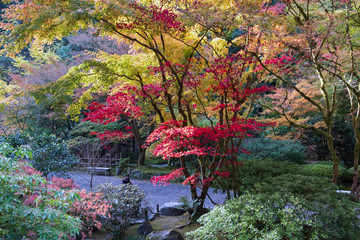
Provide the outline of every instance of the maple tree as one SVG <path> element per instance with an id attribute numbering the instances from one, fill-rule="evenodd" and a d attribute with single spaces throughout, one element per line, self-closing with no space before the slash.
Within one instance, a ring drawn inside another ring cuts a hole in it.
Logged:
<path id="1" fill-rule="evenodd" d="M 1 25 L 12 31 L 8 37 L 7 49 L 15 51 L 23 47 L 25 43 L 39 44 L 74 33 L 81 28 L 95 28 L 99 34 L 129 42 L 135 53 L 126 55 L 109 54 L 99 51 L 94 58 L 72 69 L 57 82 L 51 85 L 54 97 L 73 94 L 74 90 L 82 88 L 82 94 L 77 103 L 71 105 L 69 111 L 76 114 L 93 98 L 93 93 L 111 91 L 106 103 L 95 103 L 91 105 L 86 119 L 105 123 L 125 118 L 132 124 L 132 130 L 136 127 L 135 120 L 141 117 L 151 120 L 149 124 L 160 123 L 148 138 L 145 145 L 157 142 L 153 154 L 167 158 L 180 158 L 181 168 L 169 175 L 161 178 L 153 178 L 154 182 L 167 182 L 171 179 L 183 175 L 190 186 L 192 198 L 200 200 L 202 206 L 212 182 L 230 176 L 236 177 L 235 171 L 241 164 L 237 158 L 241 139 L 251 136 L 251 132 L 260 130 L 265 125 L 248 118 L 253 100 L 257 95 L 269 91 L 268 87 L 255 85 L 265 76 L 265 70 L 260 68 L 257 59 L 246 51 L 255 49 L 267 56 L 274 53 L 265 48 L 259 48 L 261 36 L 253 23 L 254 19 L 250 17 L 255 9 L 262 10 L 261 1 L 242 2 L 226 1 L 221 3 L 189 1 L 161 1 L 158 6 L 146 1 L 140 2 L 116 1 L 88 1 L 71 4 L 61 1 L 27 1 L 12 6 L 6 11 L 4 17 L 20 20 L 17 24 L 5 23 Z M 125 127 L 125 131 L 105 132 L 100 137 L 121 137 L 135 132 Z M 238 190 L 235 181 L 228 181 L 227 192 L 233 191 L 233 196 L 238 196 Z M 229 37 L 243 45 L 229 53 Z M 200 194 L 195 189 L 200 188 Z"/>
<path id="2" fill-rule="evenodd" d="M 282 53 L 275 57 L 266 58 L 255 49 L 250 51 L 261 63 L 261 67 L 266 69 L 270 73 L 270 77 L 279 81 L 281 85 L 291 89 L 289 94 L 296 93 L 321 115 L 325 130 L 321 130 L 318 126 L 304 124 L 287 114 L 287 109 L 283 108 L 276 113 L 283 115 L 291 126 L 319 132 L 326 138 L 328 147 L 333 161 L 333 174 L 332 181 L 337 181 L 339 158 L 334 147 L 334 138 L 332 130 L 334 115 L 337 109 L 337 97 L 345 87 L 353 87 L 354 81 L 350 85 L 348 76 L 353 76 L 353 70 L 357 63 L 357 58 L 355 45 L 359 41 L 356 34 L 358 15 L 358 1 L 320 1 L 292 0 L 277 4 L 269 3 L 263 5 L 263 11 L 271 13 L 277 16 L 277 21 L 273 22 L 275 27 L 270 28 L 265 24 L 258 24 L 259 35 L 271 32 L 270 45 L 278 45 L 283 47 Z M 310 94 L 297 87 L 301 80 L 310 81 L 313 88 L 317 91 L 318 98 L 313 99 Z M 276 65 L 278 68 L 268 67 L 268 64 Z M 353 164 L 358 165 L 357 156 Z M 343 18 L 347 19 L 344 25 Z M 279 101 L 280 105 L 285 102 Z M 356 126 L 353 130 L 358 131 Z M 355 169 L 354 178 L 357 174 Z"/>
<path id="3" fill-rule="evenodd" d="M 310 4 L 305 1 L 291 1 L 286 3 L 289 10 L 303 32 L 291 40 L 287 42 L 287 46 L 295 50 L 294 53 L 301 54 L 302 58 L 309 67 L 315 69 L 314 74 L 318 80 L 319 91 L 322 95 L 323 99 L 322 103 L 326 108 L 316 107 L 320 110 L 327 127 L 327 139 L 329 148 L 334 164 L 334 172 L 332 181 L 336 181 L 337 167 L 339 160 L 333 147 L 331 147 L 333 139 L 331 130 L 333 119 L 333 115 L 337 106 L 336 96 L 341 88 L 347 88 L 349 91 L 351 106 L 349 113 L 353 116 L 353 125 L 356 141 L 354 152 L 354 177 L 352 189 L 352 193 L 358 192 L 357 186 L 358 172 L 358 160 L 359 138 L 358 121 L 356 113 L 356 100 L 354 100 L 356 93 L 354 86 L 357 86 L 356 79 L 354 82 L 354 68 L 358 65 L 358 61 L 356 53 L 358 51 L 354 46 L 359 40 L 356 35 L 358 16 L 358 1 L 352 1 L 331 2 L 326 5 L 319 2 L 321 1 Z M 344 24 L 344 16 L 346 20 Z"/>

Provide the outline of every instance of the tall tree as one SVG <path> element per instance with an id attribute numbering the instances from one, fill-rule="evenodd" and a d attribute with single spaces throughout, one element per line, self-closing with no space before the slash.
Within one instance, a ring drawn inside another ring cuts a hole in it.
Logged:
<path id="1" fill-rule="evenodd" d="M 267 71 L 270 73 L 270 77 L 277 80 L 282 84 L 296 92 L 319 112 L 325 125 L 325 131 L 320 131 L 327 140 L 328 147 L 333 161 L 333 174 L 332 181 L 337 181 L 339 159 L 334 147 L 334 139 L 332 131 L 333 125 L 333 119 L 337 106 L 337 98 L 339 85 L 346 83 L 338 76 L 348 72 L 349 66 L 346 62 L 354 55 L 344 49 L 349 49 L 344 37 L 348 35 L 343 19 L 346 14 L 346 7 L 350 1 L 326 1 L 292 0 L 279 3 L 268 2 L 262 5 L 262 12 L 267 12 L 276 16 L 277 20 L 272 28 L 265 24 L 258 24 L 259 34 L 267 34 L 272 33 L 272 37 L 268 38 L 272 45 L 280 45 L 283 49 L 283 53 L 274 58 L 266 58 L 256 49 L 250 51 Z M 296 86 L 302 80 L 310 80 L 317 90 L 320 95 L 321 99 L 314 99 Z M 320 130 L 316 127 L 300 124 L 292 119 L 288 118 L 288 122 L 293 126 L 316 131 Z M 352 14 L 356 15 L 357 7 L 353 1 Z M 276 65 L 278 68 L 268 67 L 267 64 Z M 281 113 L 286 116 L 286 110 Z"/>
<path id="2" fill-rule="evenodd" d="M 24 47 L 26 43 L 40 44 L 75 32 L 82 28 L 95 28 L 99 34 L 129 42 L 134 50 L 132 55 L 112 55 L 100 52 L 92 59 L 77 67 L 70 69 L 69 73 L 51 86 L 54 97 L 61 99 L 66 95 L 72 95 L 78 88 L 82 94 L 77 103 L 70 106 L 69 112 L 79 113 L 98 91 L 113 91 L 106 104 L 93 106 L 89 115 L 91 119 L 105 122 L 116 120 L 122 115 L 132 119 L 139 117 L 133 111 L 139 109 L 146 116 L 157 115 L 153 122 L 158 124 L 147 140 L 147 144 L 158 142 L 153 153 L 166 158 L 175 157 L 180 159 L 181 168 L 167 176 L 153 179 L 154 182 L 166 182 L 175 177 L 184 175 L 190 187 L 192 198 L 200 200 L 202 207 L 211 183 L 230 175 L 229 170 L 235 178 L 235 171 L 241 164 L 237 158 L 241 139 L 251 136 L 251 131 L 258 130 L 265 125 L 248 118 L 247 110 L 251 107 L 251 101 L 257 94 L 266 92 L 269 88 L 255 86 L 264 76 L 265 70 L 259 68 L 258 60 L 246 51 L 257 49 L 258 54 L 270 56 L 267 48 L 259 48 L 261 35 L 253 22 L 252 14 L 255 8 L 261 10 L 260 1 L 245 1 L 240 3 L 233 1 L 226 1 L 215 4 L 211 1 L 200 3 L 196 1 L 161 1 L 158 5 L 145 1 L 141 2 L 115 1 L 110 2 L 85 0 L 80 2 L 58 1 L 26 1 L 21 4 L 13 5 L 5 14 L 8 19 L 13 18 L 21 22 L 15 25 L 10 23 L 2 25 L 12 31 L 7 37 L 11 42 L 7 41 L 9 50 L 14 50 Z M 227 186 L 229 195 L 238 196 L 239 190 L 235 179 Z M 229 39 L 236 38 L 242 45 L 232 50 L 233 54 L 229 54 Z M 248 29 L 243 34 L 242 28 Z"/>

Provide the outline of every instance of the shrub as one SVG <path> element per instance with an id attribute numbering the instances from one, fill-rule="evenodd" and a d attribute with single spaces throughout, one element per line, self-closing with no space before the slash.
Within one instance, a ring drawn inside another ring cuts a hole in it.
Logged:
<path id="1" fill-rule="evenodd" d="M 48 184 L 45 179 L 41 177 L 41 173 L 37 171 L 27 162 L 20 162 L 0 156 L 0 239 L 68 239 L 69 236 L 76 236 L 81 228 L 81 223 L 79 218 L 71 216 L 65 212 L 70 209 L 72 203 L 79 197 L 78 194 L 61 190 Z"/>
<path id="2" fill-rule="evenodd" d="M 286 173 L 298 173 L 301 171 L 301 167 L 295 163 L 289 162 L 279 162 L 274 160 L 267 159 L 263 160 L 244 160 L 243 165 L 239 167 L 239 173 L 237 178 L 239 182 L 237 182 L 241 192 L 252 189 L 255 184 L 263 182 L 264 179 L 279 176 Z M 222 185 L 216 184 L 215 187 L 219 189 L 223 189 Z"/>
<path id="3" fill-rule="evenodd" d="M 353 181 L 354 167 L 350 167 L 352 168 L 348 168 L 343 174 L 343 181 L 351 182 Z"/>
<path id="4" fill-rule="evenodd" d="M 165 164 L 169 162 L 164 160 L 163 160 L 161 156 L 155 156 L 153 153 L 154 147 L 155 149 L 156 144 L 152 144 L 146 149 L 145 156 L 147 165 L 148 164 Z"/>
<path id="5" fill-rule="evenodd" d="M 24 133 L 15 133 L 17 134 L 11 135 L 7 138 L 7 142 L 11 144 L 14 148 L 25 144 L 29 145 L 31 149 L 33 154 L 32 159 L 28 159 L 36 169 L 40 171 L 46 176 L 51 172 L 55 171 L 63 174 L 70 167 L 77 162 L 76 158 L 70 154 L 70 151 L 67 146 L 65 142 L 59 139 L 54 135 L 50 135 L 45 133 L 41 134 L 36 134 L 32 135 Z"/>
<path id="6" fill-rule="evenodd" d="M 110 212 L 109 210 L 110 216 L 103 216 L 99 219 L 106 231 L 112 234 L 115 239 L 122 237 L 128 227 L 140 216 L 142 203 L 143 203 L 145 198 L 145 194 L 136 186 L 129 184 L 124 184 L 115 186 L 110 183 L 105 183 L 97 186 L 93 191 L 98 193 L 102 193 L 104 197 L 111 205 Z"/>
<path id="7" fill-rule="evenodd" d="M 317 176 L 325 177 L 329 179 L 331 179 L 333 172 L 333 166 L 332 162 L 319 162 L 315 164 L 310 164 L 304 165 L 304 170 L 309 174 Z M 345 170 L 346 172 L 346 168 L 344 165 L 340 164 L 339 163 L 339 168 L 338 172 L 339 180 L 341 181 L 344 175 Z"/>
<path id="8" fill-rule="evenodd" d="M 240 156 L 243 159 L 272 159 L 278 161 L 288 161 L 296 163 L 303 163 L 307 157 L 306 152 L 306 148 L 296 141 L 290 140 L 285 141 L 281 140 L 277 140 L 264 138 L 265 139 L 255 140 L 251 142 L 245 143 L 242 146 L 242 148 L 250 152 L 250 154 L 241 153 Z"/>
<path id="9" fill-rule="evenodd" d="M 232 199 L 222 206 L 217 206 L 214 210 L 200 218 L 199 221 L 203 226 L 188 234 L 189 239 L 205 240 L 220 239 L 262 239 L 266 240 L 279 239 L 350 239 L 358 239 L 359 235 L 358 229 L 359 221 L 354 210 L 355 204 L 344 197 L 341 202 L 328 195 L 328 202 L 324 204 L 314 201 L 304 200 L 301 195 L 297 196 L 285 194 L 276 194 L 272 195 L 264 194 L 245 194 L 236 199 Z"/>
<path id="10" fill-rule="evenodd" d="M 30 140 L 30 135 L 23 132 L 18 132 L 18 131 L 10 135 L 8 135 L 5 139 L 5 141 L 10 144 L 10 145 L 14 147 L 18 147 L 20 146 L 29 144 Z"/>
<path id="11" fill-rule="evenodd" d="M 105 198 L 102 193 L 85 192 L 87 190 L 83 189 L 79 191 L 74 190 L 79 194 L 80 198 L 74 202 L 68 212 L 72 215 L 80 217 L 83 223 L 83 230 L 91 235 L 92 231 L 95 229 L 101 229 L 103 223 L 99 220 L 103 217 L 109 217 L 109 214 L 111 206 Z"/>
<path id="12" fill-rule="evenodd" d="M 267 177 L 261 182 L 256 183 L 252 192 L 258 193 L 269 194 L 277 193 L 284 194 L 288 194 L 303 195 L 305 199 L 310 200 L 314 200 L 316 199 L 320 201 L 325 200 L 321 197 L 325 194 L 327 195 L 331 195 L 336 198 L 339 195 L 335 192 L 338 188 L 336 184 L 329 182 L 329 179 L 321 177 L 313 176 L 307 176 L 300 174 L 281 174 L 283 175 L 272 177 Z"/>

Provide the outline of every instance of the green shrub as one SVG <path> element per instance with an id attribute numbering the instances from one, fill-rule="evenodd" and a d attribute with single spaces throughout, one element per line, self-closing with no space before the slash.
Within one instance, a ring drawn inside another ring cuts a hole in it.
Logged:
<path id="1" fill-rule="evenodd" d="M 333 166 L 333 162 L 331 161 L 319 161 L 314 164 L 326 165 Z"/>
<path id="2" fill-rule="evenodd" d="M 271 194 L 275 193 L 288 194 L 303 195 L 305 199 L 310 200 L 314 200 L 316 199 L 320 201 L 325 200 L 321 197 L 325 194 L 335 197 L 340 196 L 335 192 L 338 188 L 336 184 L 329 182 L 329 179 L 321 177 L 313 176 L 307 176 L 300 174 L 283 174 L 275 177 L 269 177 L 265 178 L 262 182 L 256 183 L 252 192 L 258 193 Z"/>
<path id="3" fill-rule="evenodd" d="M 325 177 L 329 179 L 331 179 L 333 172 L 333 167 L 332 162 L 319 162 L 315 164 L 310 164 L 304 165 L 304 170 L 309 174 L 317 176 Z M 344 165 L 340 164 L 339 163 L 339 168 L 338 172 L 339 180 L 341 181 L 345 171 L 346 171 L 346 167 Z"/>
<path id="4" fill-rule="evenodd" d="M 265 178 L 270 178 L 274 177 L 279 176 L 286 173 L 291 173 L 295 174 L 301 172 L 301 166 L 292 162 L 281 162 L 273 160 L 267 159 L 262 160 L 244 160 L 243 165 L 239 167 L 239 171 L 238 178 L 239 182 L 237 184 L 239 187 L 241 192 L 252 189 L 254 185 L 258 183 L 262 183 Z M 215 188 L 222 189 L 221 185 L 215 183 Z"/>
<path id="5" fill-rule="evenodd" d="M 78 194 L 67 192 L 50 187 L 44 178 L 27 162 L 21 162 L 3 157 L 0 151 L 0 239 L 42 239 L 46 240 L 59 239 L 68 239 L 69 236 L 74 236 L 78 234 L 81 228 L 81 221 L 76 217 L 66 214 L 67 210 L 71 209 L 73 202 L 79 198 Z"/>
<path id="6" fill-rule="evenodd" d="M 350 182 L 352 182 L 353 181 L 354 167 L 350 167 L 352 168 L 348 168 L 343 174 L 343 181 Z"/>
<path id="7" fill-rule="evenodd" d="M 46 133 L 40 134 L 34 134 L 32 135 L 24 133 L 15 133 L 17 134 L 11 135 L 7 138 L 7 142 L 11 144 L 14 147 L 18 147 L 22 145 L 29 145 L 33 154 L 32 159 L 28 159 L 36 169 L 42 172 L 44 176 L 47 176 L 50 172 L 55 171 L 63 174 L 66 170 L 77 162 L 77 159 L 73 156 L 71 154 L 65 142 L 59 139 L 54 135 L 50 135 Z"/>
<path id="8" fill-rule="evenodd" d="M 245 143 L 241 147 L 245 149 L 251 153 L 247 154 L 243 153 L 239 155 L 243 159 L 272 159 L 278 161 L 288 161 L 296 163 L 303 163 L 307 157 L 306 152 L 306 148 L 298 142 L 290 140 L 285 141 L 281 140 L 268 139 L 264 138 L 266 139 L 255 140 L 251 142 Z"/>
<path id="9" fill-rule="evenodd" d="M 156 145 L 157 144 L 151 144 L 146 150 L 145 156 L 146 162 L 146 164 L 165 164 L 169 162 L 164 160 L 163 160 L 161 156 L 154 156 L 152 152 Z"/>
<path id="10" fill-rule="evenodd" d="M 144 192 L 140 190 L 137 186 L 129 184 L 124 184 L 115 186 L 110 183 L 104 183 L 94 188 L 93 191 L 102 193 L 105 200 L 109 201 L 112 206 L 109 212 L 111 217 L 101 216 L 100 221 L 108 233 L 111 233 L 114 238 L 117 239 L 122 237 L 126 230 L 133 222 L 139 218 L 141 211 L 142 204 L 145 200 L 145 196 Z"/>
<path id="11" fill-rule="evenodd" d="M 344 197 L 342 202 L 327 195 L 328 203 L 324 204 L 314 201 L 304 200 L 301 195 L 297 196 L 279 193 L 271 195 L 267 194 L 245 194 L 236 199 L 232 199 L 222 206 L 217 206 L 214 210 L 200 218 L 199 221 L 203 226 L 188 234 L 189 239 L 203 240 L 222 239 L 246 240 L 259 239 L 267 240 L 284 239 L 300 240 L 307 239 L 358 239 L 359 235 L 358 228 L 360 222 L 354 209 L 354 203 Z"/>
<path id="12" fill-rule="evenodd" d="M 30 141 L 30 137 L 31 138 L 29 134 L 22 132 L 18 132 L 18 131 L 10 135 L 8 135 L 5 139 L 5 141 L 10 144 L 10 145 L 14 147 L 18 147 L 24 145 L 28 145 Z"/>

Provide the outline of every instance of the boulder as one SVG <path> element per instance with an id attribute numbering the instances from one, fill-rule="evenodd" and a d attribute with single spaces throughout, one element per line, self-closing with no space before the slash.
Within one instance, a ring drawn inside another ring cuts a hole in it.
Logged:
<path id="1" fill-rule="evenodd" d="M 130 177 L 137 179 L 143 180 L 144 179 L 150 179 L 151 176 L 142 171 L 138 170 L 132 170 L 130 174 Z"/>
<path id="2" fill-rule="evenodd" d="M 150 223 L 148 222 L 150 221 L 145 221 L 139 226 L 137 231 L 139 235 L 145 236 L 152 232 L 153 230 L 153 229 Z"/>
<path id="3" fill-rule="evenodd" d="M 149 234 L 146 238 L 148 240 L 184 240 L 183 236 L 178 232 L 174 230 L 164 230 L 162 231 L 154 231 Z"/>
<path id="4" fill-rule="evenodd" d="M 132 178 L 139 179 L 143 179 L 145 174 L 143 174 L 145 173 L 139 170 L 133 170 L 130 175 Z"/>
<path id="5" fill-rule="evenodd" d="M 177 216 L 185 213 L 185 210 L 184 210 L 180 208 L 181 204 L 178 202 L 170 202 L 166 203 L 160 207 L 160 215 L 169 216 Z"/>

